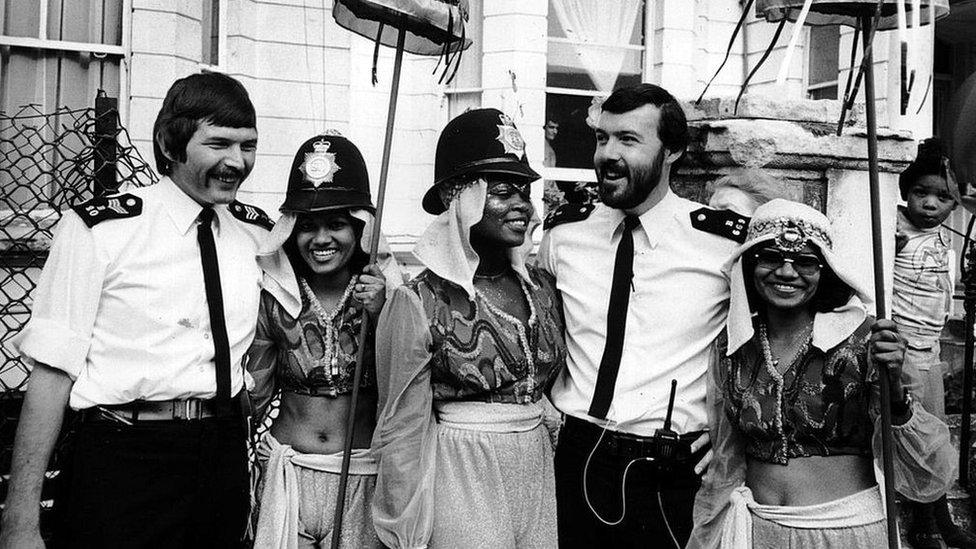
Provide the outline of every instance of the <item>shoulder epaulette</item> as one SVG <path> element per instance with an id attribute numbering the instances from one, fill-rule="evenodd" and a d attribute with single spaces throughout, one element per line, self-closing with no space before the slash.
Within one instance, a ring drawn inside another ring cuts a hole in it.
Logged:
<path id="1" fill-rule="evenodd" d="M 595 207 L 592 203 L 567 203 L 558 207 L 546 217 L 543 226 L 543 230 L 548 230 L 562 224 L 580 221 L 587 219 Z"/>
<path id="2" fill-rule="evenodd" d="M 132 194 L 123 194 L 119 195 L 96 197 L 71 207 L 90 229 L 104 220 L 127 218 L 137 216 L 142 213 L 142 199 Z"/>
<path id="3" fill-rule="evenodd" d="M 699 230 L 724 237 L 739 243 L 744 243 L 746 238 L 748 225 L 750 218 L 741 215 L 731 210 L 718 210 L 704 207 L 690 213 L 692 226 Z"/>
<path id="4" fill-rule="evenodd" d="M 229 211 L 234 217 L 241 221 L 259 226 L 267 230 L 272 230 L 274 223 L 266 213 L 258 207 L 237 201 L 233 201 L 228 207 Z"/>

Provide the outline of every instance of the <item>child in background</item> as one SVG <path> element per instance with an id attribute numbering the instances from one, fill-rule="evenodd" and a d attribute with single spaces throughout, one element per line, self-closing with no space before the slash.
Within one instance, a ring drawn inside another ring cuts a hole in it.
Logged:
<path id="1" fill-rule="evenodd" d="M 950 190 L 949 179 L 940 140 L 933 138 L 921 142 L 916 160 L 899 177 L 900 194 L 907 204 L 898 208 L 892 314 L 900 333 L 906 337 L 905 373 L 910 390 L 928 412 L 945 421 L 943 373 L 939 338 L 951 310 L 954 275 L 955 255 L 949 244 L 949 234 L 940 226 L 958 204 Z M 945 494 L 933 503 L 910 502 L 913 523 L 909 532 L 909 541 L 915 549 L 940 549 L 947 546 L 976 549 L 976 536 L 956 526 L 951 520 Z"/>

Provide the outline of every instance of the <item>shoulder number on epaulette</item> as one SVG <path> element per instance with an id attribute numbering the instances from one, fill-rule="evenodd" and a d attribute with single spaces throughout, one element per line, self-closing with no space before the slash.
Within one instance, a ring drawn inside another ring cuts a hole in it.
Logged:
<path id="1" fill-rule="evenodd" d="M 86 225 L 90 228 L 105 220 L 127 218 L 137 216 L 142 213 L 142 199 L 132 194 L 122 194 L 115 196 L 96 197 L 72 207 Z"/>
<path id="2" fill-rule="evenodd" d="M 718 210 L 704 207 L 690 213 L 692 226 L 699 230 L 724 237 L 739 243 L 744 243 L 746 238 L 748 225 L 750 218 L 741 215 L 731 210 Z"/>
<path id="3" fill-rule="evenodd" d="M 544 230 L 548 230 L 562 224 L 584 220 L 591 214 L 595 207 L 593 203 L 578 204 L 580 203 L 566 203 L 557 208 L 546 217 L 543 227 Z"/>
<path id="4" fill-rule="evenodd" d="M 237 201 L 235 201 L 230 204 L 228 209 L 233 216 L 241 221 L 259 226 L 267 230 L 272 230 L 274 223 L 266 213 L 258 207 Z"/>

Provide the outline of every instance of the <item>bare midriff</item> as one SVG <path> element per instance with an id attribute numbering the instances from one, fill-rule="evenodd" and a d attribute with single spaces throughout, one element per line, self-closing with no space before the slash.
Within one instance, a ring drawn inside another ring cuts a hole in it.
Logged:
<path id="1" fill-rule="evenodd" d="M 343 395 L 336 397 L 311 396 L 283 391 L 278 415 L 271 426 L 271 433 L 280 443 L 290 445 L 298 452 L 310 454 L 329 454 L 343 451 L 346 432 L 348 411 L 351 395 Z M 376 397 L 372 395 L 360 393 L 355 416 L 353 439 L 353 448 L 369 448 L 375 424 Z"/>
<path id="2" fill-rule="evenodd" d="M 786 466 L 749 459 L 747 464 L 746 485 L 750 488 L 757 503 L 784 506 L 802 506 L 819 504 L 842 498 L 870 488 L 876 484 L 871 456 L 840 455 L 838 456 L 815 456 L 790 459 Z"/>

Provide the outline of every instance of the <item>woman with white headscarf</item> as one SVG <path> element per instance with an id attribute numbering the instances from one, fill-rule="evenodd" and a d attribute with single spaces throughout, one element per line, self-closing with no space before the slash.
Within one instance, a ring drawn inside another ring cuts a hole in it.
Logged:
<path id="1" fill-rule="evenodd" d="M 368 448 L 375 423 L 376 383 L 374 368 L 374 325 L 388 294 L 402 280 L 400 271 L 381 238 L 377 264 L 368 265 L 368 239 L 374 219 L 366 164 L 354 143 L 336 133 L 309 138 L 295 154 L 281 215 L 257 261 L 265 272 L 256 336 L 248 355 L 247 367 L 255 381 L 251 394 L 258 423 L 268 422 L 273 398 L 280 396 L 273 420 L 259 442 L 258 455 L 263 467 L 255 548 L 287 548 L 329 546 L 331 539 L 344 442 L 361 326 L 366 322 L 370 327 L 365 345 L 360 396 L 355 413 L 352 456 L 340 547 L 349 548 L 381 547 L 371 523 L 370 509 L 377 465 Z"/>
<path id="2" fill-rule="evenodd" d="M 464 113 L 447 124 L 438 142 L 435 164 L 435 184 L 424 197 L 424 209 L 437 216 L 418 243 L 414 253 L 427 269 L 395 292 L 382 314 L 378 325 L 377 364 L 381 407 L 373 447 L 380 460 L 373 510 L 375 527 L 383 543 L 395 549 L 423 547 L 438 548 L 475 547 L 556 548 L 555 488 L 551 444 L 542 422 L 543 408 L 540 401 L 565 362 L 562 310 L 552 277 L 524 263 L 535 219 L 528 186 L 540 176 L 528 167 L 521 136 L 509 118 L 496 109 L 480 109 Z"/>
<path id="3" fill-rule="evenodd" d="M 711 427 L 714 457 L 696 499 L 694 532 L 689 547 L 720 547 L 738 549 L 757 547 L 841 548 L 886 546 L 886 522 L 879 481 L 894 482 L 899 492 L 927 502 L 940 496 L 954 477 L 952 451 L 946 425 L 907 398 L 899 381 L 905 345 L 891 320 L 874 321 L 867 316 L 862 302 L 867 296 L 850 267 L 833 250 L 833 230 L 825 215 L 803 204 L 777 199 L 757 208 L 749 226 L 747 241 L 733 255 L 727 350 L 710 381 Z M 880 479 L 873 462 L 881 459 L 880 447 L 878 375 L 882 367 L 891 372 L 895 478 Z"/>

